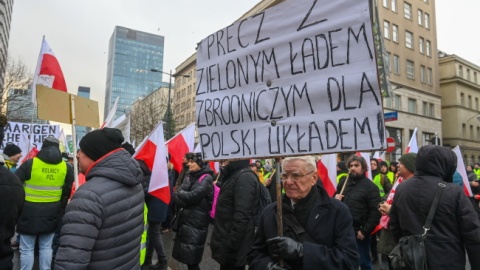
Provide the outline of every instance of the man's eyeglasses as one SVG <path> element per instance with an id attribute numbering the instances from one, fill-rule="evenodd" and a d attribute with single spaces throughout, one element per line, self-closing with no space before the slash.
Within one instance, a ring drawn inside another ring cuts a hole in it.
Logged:
<path id="1" fill-rule="evenodd" d="M 281 179 L 282 181 L 286 181 L 290 179 L 290 180 L 295 182 L 300 180 L 305 176 L 306 176 L 315 172 L 316 171 L 312 171 L 305 174 L 298 173 L 294 172 L 290 174 L 284 173 L 281 174 Z"/>

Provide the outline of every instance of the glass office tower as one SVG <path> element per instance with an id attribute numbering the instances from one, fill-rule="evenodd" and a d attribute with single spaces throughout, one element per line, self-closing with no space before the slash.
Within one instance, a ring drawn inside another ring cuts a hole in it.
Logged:
<path id="1" fill-rule="evenodd" d="M 109 49 L 104 112 L 104 120 L 113 106 L 117 96 L 120 96 L 115 117 L 116 119 L 130 109 L 132 104 L 140 97 L 144 97 L 156 90 L 162 85 L 162 73 L 151 72 L 150 69 L 155 69 L 163 71 L 164 37 L 130 29 L 124 27 L 116 26 L 109 43 Z"/>
<path id="2" fill-rule="evenodd" d="M 87 133 L 91 131 L 91 127 L 77 126 L 75 126 L 76 140 L 76 142 L 77 146 L 79 142 L 86 134 Z M 78 89 L 78 96 L 89 99 L 90 97 L 90 87 L 79 86 Z"/>

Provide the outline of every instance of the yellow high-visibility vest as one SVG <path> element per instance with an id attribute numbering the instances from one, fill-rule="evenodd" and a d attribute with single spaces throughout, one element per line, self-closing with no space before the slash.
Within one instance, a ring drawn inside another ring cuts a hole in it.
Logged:
<path id="1" fill-rule="evenodd" d="M 65 183 L 65 179 L 67 172 L 67 164 L 63 161 L 57 164 L 48 164 L 36 157 L 33 159 L 30 179 L 27 179 L 24 184 L 25 198 L 26 202 L 37 202 L 39 203 L 56 202 L 61 200 L 62 190 Z"/>
<path id="2" fill-rule="evenodd" d="M 148 209 L 145 203 L 144 204 L 144 228 L 141 239 L 140 259 L 140 265 L 142 265 L 145 263 L 146 253 L 147 238 L 148 222 L 147 218 L 148 214 Z"/>

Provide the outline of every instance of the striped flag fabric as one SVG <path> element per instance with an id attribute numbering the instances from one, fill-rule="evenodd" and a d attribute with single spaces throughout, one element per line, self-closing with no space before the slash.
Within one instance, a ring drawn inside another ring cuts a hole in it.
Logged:
<path id="1" fill-rule="evenodd" d="M 168 141 L 164 144 L 167 146 L 170 157 L 170 161 L 173 165 L 175 170 L 179 173 L 181 172 L 182 168 L 183 159 L 186 153 L 194 151 L 195 126 L 195 123 L 192 123 L 184 129 L 178 133 Z"/>
<path id="2" fill-rule="evenodd" d="M 43 36 L 41 48 L 38 60 L 36 69 L 34 75 L 32 85 L 32 103 L 36 105 L 36 85 L 38 84 L 43 85 L 50 88 L 62 91 L 67 92 L 67 88 L 64 76 L 58 60 L 55 55 L 53 51 Z"/>
<path id="3" fill-rule="evenodd" d="M 466 171 L 461 152 L 460 147 L 457 145 L 452 151 L 456 154 L 457 158 L 457 166 L 456 171 L 462 176 L 464 193 L 469 197 L 473 197 L 473 193 L 471 189 L 468 177 L 466 173 Z"/>
<path id="4" fill-rule="evenodd" d="M 165 147 L 163 127 L 163 123 L 161 121 L 150 134 L 136 152 L 133 157 L 139 160 L 143 160 L 151 172 L 151 178 L 148 190 L 148 193 L 158 198 L 167 204 L 169 204 L 171 199 L 169 184 L 167 162 L 167 152 Z"/>
<path id="5" fill-rule="evenodd" d="M 337 175 L 336 167 L 337 163 L 337 154 L 327 154 L 322 157 L 317 163 L 317 173 L 321 180 L 325 189 L 329 195 L 329 196 L 333 196 L 337 188 L 337 183 L 336 179 Z"/>
<path id="6" fill-rule="evenodd" d="M 417 153 L 418 151 L 418 147 L 417 138 L 416 133 L 417 135 L 417 128 L 415 128 L 406 150 L 406 154 L 407 153 L 413 152 L 411 153 Z"/>

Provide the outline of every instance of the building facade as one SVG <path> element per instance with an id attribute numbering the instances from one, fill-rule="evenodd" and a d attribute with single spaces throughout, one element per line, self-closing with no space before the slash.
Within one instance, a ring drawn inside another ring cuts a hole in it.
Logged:
<path id="1" fill-rule="evenodd" d="M 386 65 L 390 71 L 389 77 L 390 87 L 390 96 L 384 98 L 384 112 L 398 112 L 398 120 L 386 123 L 387 136 L 395 138 L 396 144 L 396 151 L 386 156 L 387 160 L 397 160 L 405 151 L 415 128 L 418 128 L 416 136 L 419 147 L 432 143 L 434 137 L 442 138 L 441 94 L 439 85 L 438 70 L 437 38 L 435 17 L 435 0 L 400 1 L 396 0 L 377 0 L 378 22 L 383 39 L 386 53 Z"/>
<path id="2" fill-rule="evenodd" d="M 110 39 L 109 48 L 105 100 L 104 117 L 106 117 L 113 106 L 117 96 L 120 96 L 115 118 L 117 118 L 129 110 L 134 102 L 140 97 L 145 97 L 147 96 L 162 85 L 162 73 L 149 71 L 153 69 L 163 71 L 164 37 L 119 26 L 116 26 Z"/>
<path id="3" fill-rule="evenodd" d="M 167 109 L 168 94 L 169 88 L 167 87 L 161 87 L 144 98 L 142 97 L 138 99 L 133 104 L 129 115 L 131 120 L 130 123 L 130 140 L 138 145 L 142 142 L 144 138 L 150 134 L 164 116 Z"/>
<path id="4" fill-rule="evenodd" d="M 480 86 L 479 81 L 480 67 L 456 55 L 448 55 L 444 53 L 440 53 L 439 64 L 440 86 L 442 94 L 443 143 L 443 145 L 450 147 L 460 146 L 465 165 L 469 164 L 472 165 L 476 162 L 480 162 L 480 106 L 479 102 L 480 96 Z"/>
<path id="5" fill-rule="evenodd" d="M 27 89 L 8 89 L 8 96 L 12 96 L 15 98 L 8 98 L 6 114 L 9 122 L 14 122 L 30 123 L 39 124 L 45 124 L 49 121 L 38 119 L 37 111 L 37 107 L 32 103 L 32 91 L 30 87 Z"/>
<path id="6" fill-rule="evenodd" d="M 0 87 L 3 88 L 4 79 L 7 63 L 8 55 L 8 49 L 10 30 L 12 15 L 13 6 L 14 0 L 2 0 L 0 3 L 0 62 Z"/>
<path id="7" fill-rule="evenodd" d="M 76 142 L 77 146 L 80 141 L 86 134 L 92 130 L 91 127 L 77 126 L 75 128 L 76 138 Z M 77 95 L 81 97 L 89 99 L 90 97 L 90 87 L 79 86 Z"/>

